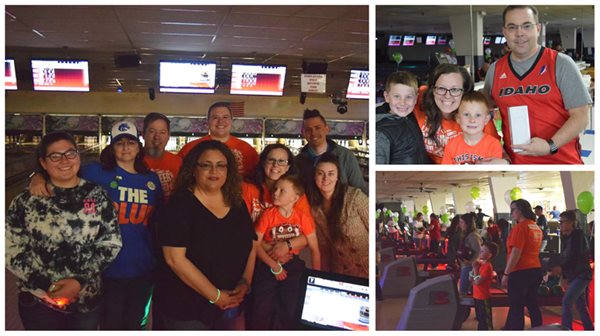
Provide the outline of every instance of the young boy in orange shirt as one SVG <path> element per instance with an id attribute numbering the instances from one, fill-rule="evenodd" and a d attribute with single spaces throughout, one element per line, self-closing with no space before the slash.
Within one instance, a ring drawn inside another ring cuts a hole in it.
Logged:
<path id="1" fill-rule="evenodd" d="M 294 328 L 293 321 L 297 302 L 300 279 L 305 269 L 305 264 L 298 256 L 300 250 L 293 247 L 290 239 L 302 235 L 306 237 L 311 253 L 312 269 L 320 270 L 320 254 L 316 234 L 314 220 L 304 213 L 294 209 L 294 205 L 304 193 L 302 185 L 299 179 L 290 175 L 282 177 L 275 183 L 273 191 L 273 207 L 264 210 L 256 225 L 257 243 L 261 247 L 257 249 L 257 255 L 260 261 L 256 263 L 253 285 L 253 300 L 251 316 L 251 328 L 255 330 L 282 329 L 288 330 Z M 268 243 L 276 241 L 285 241 L 293 255 L 292 259 L 283 264 L 271 257 L 260 244 L 263 239 Z"/>
<path id="2" fill-rule="evenodd" d="M 492 158 L 502 158 L 502 145 L 497 139 L 490 135 L 484 133 L 484 128 L 491 118 L 489 111 L 489 106 L 486 97 L 480 92 L 474 91 L 464 95 L 455 118 L 461 128 L 463 133 L 449 141 L 444 150 L 444 154 L 442 160 L 442 164 L 475 164 L 483 159 Z"/>
<path id="3" fill-rule="evenodd" d="M 479 258 L 473 262 L 473 270 L 470 274 L 470 278 L 473 283 L 473 296 L 475 303 L 475 307 L 476 317 L 478 321 L 478 330 L 493 330 L 491 305 L 490 298 L 490 288 L 494 278 L 494 273 L 492 265 L 490 261 L 497 255 L 498 247 L 496 243 L 490 242 L 484 242 L 481 248 Z"/>

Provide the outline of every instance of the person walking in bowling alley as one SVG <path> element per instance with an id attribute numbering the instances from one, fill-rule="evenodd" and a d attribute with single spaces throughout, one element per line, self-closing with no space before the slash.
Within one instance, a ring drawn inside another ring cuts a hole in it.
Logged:
<path id="1" fill-rule="evenodd" d="M 536 216 L 529 202 L 523 199 L 511 201 L 510 210 L 514 225 L 508 236 L 507 243 L 507 262 L 502 279 L 502 286 L 508 289 L 509 310 L 504 328 L 506 330 L 524 330 L 524 308 L 527 307 L 529 314 L 532 328 L 542 325 L 542 315 L 537 302 L 537 290 L 543 278 L 539 256 L 543 235 L 541 230 L 535 222 Z"/>

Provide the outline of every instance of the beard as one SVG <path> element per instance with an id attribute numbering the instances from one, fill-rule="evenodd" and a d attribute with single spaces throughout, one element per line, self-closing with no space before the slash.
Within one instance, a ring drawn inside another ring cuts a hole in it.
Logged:
<path id="1" fill-rule="evenodd" d="M 164 150 L 161 149 L 157 147 L 147 147 L 149 148 L 145 148 L 145 154 L 149 156 L 154 158 L 158 158 L 161 157 L 164 151 Z"/>

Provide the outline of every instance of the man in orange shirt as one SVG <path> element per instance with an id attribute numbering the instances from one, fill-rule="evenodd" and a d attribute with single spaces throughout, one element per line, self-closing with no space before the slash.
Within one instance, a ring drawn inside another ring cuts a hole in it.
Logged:
<path id="1" fill-rule="evenodd" d="M 165 150 L 170 137 L 170 121 L 164 114 L 154 112 L 147 114 L 144 120 L 143 130 L 144 144 L 144 161 L 151 171 L 155 172 L 158 176 L 160 180 L 165 200 L 167 200 L 173 191 L 174 187 L 174 183 L 182 163 L 182 158 Z"/>
<path id="2" fill-rule="evenodd" d="M 508 289 L 509 310 L 504 330 L 524 330 L 524 308 L 527 307 L 531 321 L 531 328 L 542 325 L 542 315 L 537 302 L 537 290 L 542 280 L 543 275 L 539 255 L 543 234 L 540 228 L 535 222 L 536 216 L 529 202 L 523 199 L 519 199 L 511 202 L 511 217 L 515 223 L 508 237 L 507 243 L 507 262 L 502 280 L 502 286 Z"/>
<path id="3" fill-rule="evenodd" d="M 229 103 L 223 102 L 216 102 L 209 107 L 208 114 L 209 135 L 188 143 L 179 151 L 178 155 L 183 158 L 199 143 L 206 140 L 218 140 L 225 144 L 233 153 L 236 159 L 238 166 L 238 170 L 243 177 L 247 177 L 253 174 L 259 159 L 257 151 L 252 146 L 236 137 L 231 135 L 232 121 L 233 118 Z"/>

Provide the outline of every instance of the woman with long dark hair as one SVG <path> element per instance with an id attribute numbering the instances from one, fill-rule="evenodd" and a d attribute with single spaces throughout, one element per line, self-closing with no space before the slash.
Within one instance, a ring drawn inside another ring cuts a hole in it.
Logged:
<path id="1" fill-rule="evenodd" d="M 361 190 L 342 183 L 338 180 L 339 172 L 339 164 L 336 156 L 326 152 L 319 158 L 315 167 L 314 183 L 311 187 L 311 191 L 309 199 L 317 230 L 317 234 L 321 256 L 321 264 L 322 270 L 359 277 L 368 277 L 368 224 L 368 198 Z"/>
<path id="2" fill-rule="evenodd" d="M 460 135 L 463 132 L 460 126 L 455 120 L 455 115 L 464 94 L 473 91 L 473 81 L 470 75 L 464 67 L 451 64 L 442 64 L 433 69 L 429 77 L 428 87 L 422 98 L 422 104 L 415 106 L 414 113 L 423 134 L 425 144 L 425 148 L 430 158 L 436 163 L 441 163 L 445 147 L 449 140 Z M 488 122 L 484 130 L 485 133 L 500 139 L 494 126 L 493 122 Z M 504 164 L 506 160 L 497 159 Z"/>
<path id="3" fill-rule="evenodd" d="M 459 230 L 460 228 L 462 238 L 459 244 L 459 248 L 457 252 L 457 256 L 460 262 L 461 268 L 459 284 L 459 293 L 463 295 L 468 294 L 472 287 L 472 285 L 469 279 L 469 274 L 473 268 L 472 263 L 478 258 L 481 246 L 483 241 L 476 228 L 475 217 L 474 213 L 468 213 L 460 216 L 459 225 Z"/>
<path id="4" fill-rule="evenodd" d="M 38 172 L 47 179 L 52 197 L 35 197 L 28 189 L 13 199 L 6 215 L 5 245 L 6 267 L 18 278 L 19 296 L 19 314 L 25 330 L 98 330 L 102 292 L 101 272 L 116 258 L 122 244 L 114 207 L 106 192 L 101 186 L 79 177 L 80 157 L 75 140 L 70 134 L 63 132 L 45 134 L 38 147 L 37 154 Z"/>
<path id="5" fill-rule="evenodd" d="M 175 191 L 158 221 L 158 239 L 161 246 L 166 264 L 162 264 L 158 273 L 156 299 L 162 309 L 164 326 L 172 330 L 197 330 L 234 329 L 241 316 L 237 308 L 243 301 L 250 288 L 255 264 L 255 231 L 241 195 L 241 179 L 234 154 L 222 143 L 212 139 L 200 143 L 186 155 L 175 183 Z"/>
<path id="6" fill-rule="evenodd" d="M 504 330 L 524 330 L 524 308 L 527 307 L 529 314 L 532 328 L 542 325 L 542 315 L 537 302 L 537 290 L 542 280 L 543 275 L 539 255 L 543 237 L 543 233 L 535 222 L 536 216 L 529 202 L 523 199 L 511 201 L 511 216 L 515 224 L 509 234 L 507 241 L 507 262 L 502 279 L 502 285 L 508 289 L 509 310 Z"/>

